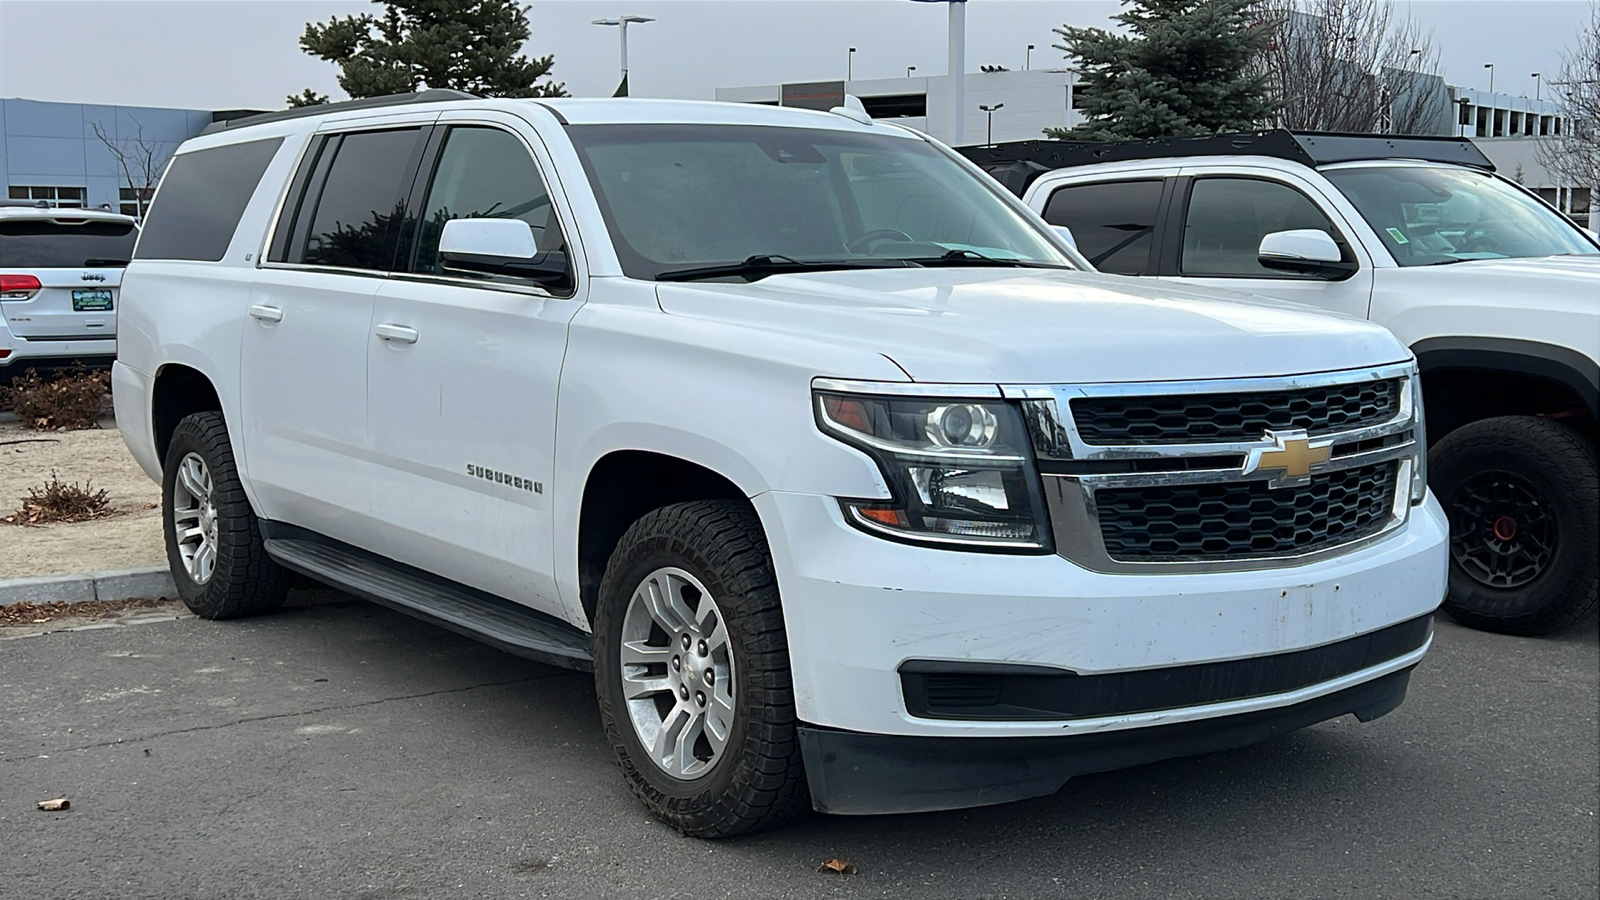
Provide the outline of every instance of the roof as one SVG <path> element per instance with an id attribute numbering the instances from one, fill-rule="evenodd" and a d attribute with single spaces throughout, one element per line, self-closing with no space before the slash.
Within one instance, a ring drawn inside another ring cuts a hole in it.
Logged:
<path id="1" fill-rule="evenodd" d="M 1454 164 L 1491 171 L 1495 168 L 1479 148 L 1466 138 L 1310 132 L 1279 130 L 1142 141 L 1115 141 L 1109 142 L 1036 140 L 957 148 L 957 150 L 1020 195 L 1037 175 L 1053 169 L 1110 162 L 1214 156 L 1263 156 L 1295 162 L 1314 168 L 1341 162 L 1404 159 Z"/>
<path id="2" fill-rule="evenodd" d="M 71 220 L 75 221 L 96 220 L 136 223 L 136 218 L 115 212 L 90 208 L 20 206 L 0 204 L 0 219 L 13 220 Z"/>
<path id="3" fill-rule="evenodd" d="M 565 124 L 743 124 L 857 130 L 873 127 L 850 117 L 823 112 L 748 103 L 630 98 L 581 99 L 573 98 L 530 98 L 526 99 L 480 98 L 456 90 L 434 90 L 303 107 L 214 122 L 201 133 L 209 135 L 265 124 L 362 111 L 403 111 L 406 106 L 443 104 L 442 109 L 465 105 L 475 109 L 495 108 L 512 109 L 534 103 L 550 111 Z M 910 136 L 901 129 L 884 129 L 888 133 Z"/>

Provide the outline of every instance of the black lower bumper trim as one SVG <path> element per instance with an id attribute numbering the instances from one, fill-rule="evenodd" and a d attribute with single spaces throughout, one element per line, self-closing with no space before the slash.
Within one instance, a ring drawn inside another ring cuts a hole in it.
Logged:
<path id="1" fill-rule="evenodd" d="M 801 725 L 801 744 L 814 807 L 819 811 L 840 814 L 882 814 L 954 809 L 995 804 L 1054 794 L 1072 777 L 1144 764 L 1160 760 L 1243 747 L 1277 735 L 1350 713 L 1366 722 L 1394 710 L 1404 699 L 1411 671 L 1410 667 L 1365 683 L 1290 706 L 1218 718 L 1073 736 L 1023 737 L 930 737 L 869 734 Z"/>

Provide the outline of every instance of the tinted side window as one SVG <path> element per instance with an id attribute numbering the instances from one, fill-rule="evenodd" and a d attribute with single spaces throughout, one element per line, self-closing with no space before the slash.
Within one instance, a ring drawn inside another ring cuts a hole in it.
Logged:
<path id="1" fill-rule="evenodd" d="M 404 214 L 402 185 L 411 175 L 420 129 L 390 130 L 344 134 L 337 147 L 323 149 L 334 154 L 324 183 L 310 185 L 315 201 L 310 193 L 300 208 L 301 220 L 310 222 L 308 228 L 295 227 L 296 242 L 286 250 L 289 262 L 360 269 L 387 270 L 393 263 L 394 243 Z"/>
<path id="2" fill-rule="evenodd" d="M 1162 179 L 1077 185 L 1060 188 L 1052 194 L 1043 215 L 1050 224 L 1068 226 L 1079 249 L 1097 269 L 1103 272 L 1128 275 L 1145 275 L 1151 272 L 1150 260 L 1156 221 L 1163 187 Z"/>
<path id="3" fill-rule="evenodd" d="M 437 256 L 444 223 L 456 218 L 508 218 L 526 222 L 540 251 L 564 249 L 564 241 L 546 186 L 524 142 L 509 133 L 488 127 L 457 127 L 450 130 L 429 185 L 413 272 L 445 274 Z M 450 272 L 454 276 L 466 276 L 461 272 Z"/>
<path id="4" fill-rule="evenodd" d="M 175 156 L 162 180 L 157 197 L 146 216 L 135 256 L 142 259 L 172 259 L 216 261 L 222 260 L 243 213 L 264 172 L 281 145 L 283 138 L 272 138 L 200 150 Z"/>
<path id="5" fill-rule="evenodd" d="M 1257 258 L 1262 237 L 1273 232 L 1301 229 L 1318 229 L 1338 239 L 1338 234 L 1326 216 L 1300 191 L 1280 183 L 1254 179 L 1214 177 L 1195 180 L 1185 220 L 1181 270 L 1184 275 L 1204 275 L 1282 278 L 1302 276 L 1261 266 Z"/>

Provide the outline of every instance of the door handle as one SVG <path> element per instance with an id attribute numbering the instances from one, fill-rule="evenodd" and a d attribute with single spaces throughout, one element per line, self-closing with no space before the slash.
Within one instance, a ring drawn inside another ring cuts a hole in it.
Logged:
<path id="1" fill-rule="evenodd" d="M 375 335 L 388 342 L 410 344 L 416 343 L 419 337 L 419 333 L 416 329 L 405 326 L 393 324 L 379 324 L 375 330 Z"/>
<path id="2" fill-rule="evenodd" d="M 267 305 L 253 305 L 249 307 L 249 313 L 251 317 L 264 322 L 280 322 L 284 316 L 280 308 Z"/>

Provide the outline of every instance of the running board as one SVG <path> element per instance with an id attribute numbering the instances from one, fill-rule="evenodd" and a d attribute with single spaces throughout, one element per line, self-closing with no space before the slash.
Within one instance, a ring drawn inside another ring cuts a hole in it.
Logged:
<path id="1" fill-rule="evenodd" d="M 505 599 L 321 537 L 292 526 L 263 522 L 265 551 L 280 565 L 358 596 L 472 638 L 509 653 L 552 665 L 582 671 L 593 671 L 589 635 L 565 622 Z"/>

